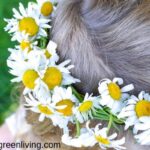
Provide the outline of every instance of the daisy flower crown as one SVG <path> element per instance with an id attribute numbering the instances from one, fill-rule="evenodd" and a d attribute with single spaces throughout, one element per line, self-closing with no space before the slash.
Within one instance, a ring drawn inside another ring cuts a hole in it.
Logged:
<path id="1" fill-rule="evenodd" d="M 29 2 L 26 9 L 20 2 L 18 11 L 13 7 L 13 19 L 4 19 L 7 23 L 5 30 L 12 36 L 11 40 L 19 43 L 13 48 L 9 48 L 10 55 L 7 61 L 8 66 L 10 69 L 10 73 L 15 76 L 11 81 L 14 82 L 23 83 L 24 87 L 23 95 L 24 95 L 26 101 L 24 105 L 25 108 L 39 114 L 39 121 L 43 122 L 45 118 L 51 119 L 54 126 L 59 126 L 63 131 L 62 142 L 68 146 L 81 147 L 89 147 L 99 145 L 101 149 L 113 148 L 117 150 L 124 149 L 125 138 L 117 139 L 117 133 L 110 135 L 110 129 L 114 128 L 118 130 L 117 125 L 123 125 L 125 130 L 131 128 L 133 131 L 133 135 L 139 144 L 144 145 L 150 145 L 150 95 L 144 91 L 140 92 L 138 96 L 131 95 L 128 93 L 135 88 L 132 84 L 124 86 L 123 78 L 105 79 L 101 80 L 98 84 L 99 95 L 95 96 L 86 92 L 85 96 L 79 93 L 73 86 L 74 83 L 81 82 L 71 75 L 70 71 L 74 66 L 70 64 L 70 60 L 65 60 L 64 62 L 58 63 L 59 59 L 57 52 L 57 44 L 54 42 L 48 39 L 48 35 L 51 28 L 51 19 L 55 12 L 58 2 L 47 0 L 38 0 L 35 2 Z M 108 122 L 108 126 L 102 127 L 101 123 L 97 124 L 96 126 L 91 128 L 89 127 L 90 121 L 95 119 Z M 75 124 L 76 128 L 76 136 L 72 137 L 70 134 L 69 123 Z"/>

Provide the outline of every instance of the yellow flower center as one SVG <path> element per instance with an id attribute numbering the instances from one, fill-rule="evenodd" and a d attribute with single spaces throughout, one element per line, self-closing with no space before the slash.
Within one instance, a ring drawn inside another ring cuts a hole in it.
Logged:
<path id="1" fill-rule="evenodd" d="M 55 67 L 50 67 L 46 70 L 43 80 L 48 86 L 51 91 L 54 87 L 61 85 L 62 79 L 62 73 Z"/>
<path id="2" fill-rule="evenodd" d="M 26 41 L 23 40 L 20 44 L 21 49 L 23 50 L 28 49 L 28 53 L 29 52 L 31 51 L 30 42 Z"/>
<path id="3" fill-rule="evenodd" d="M 23 83 L 25 86 L 26 87 L 28 87 L 30 89 L 34 89 L 35 85 L 35 82 L 38 77 L 39 77 L 38 73 L 34 70 L 27 70 L 24 74 L 22 79 Z"/>
<path id="4" fill-rule="evenodd" d="M 41 10 L 41 14 L 44 16 L 48 16 L 52 13 L 53 9 L 53 4 L 50 2 L 46 2 L 42 5 Z"/>
<path id="5" fill-rule="evenodd" d="M 91 101 L 85 101 L 87 102 L 83 102 L 79 107 L 78 110 L 81 112 L 85 112 L 89 111 L 92 107 L 93 106 L 93 102 Z"/>
<path id="6" fill-rule="evenodd" d="M 54 113 L 46 106 L 44 106 L 40 104 L 38 107 L 38 108 L 40 111 L 41 112 L 47 115 L 50 115 Z"/>
<path id="7" fill-rule="evenodd" d="M 142 100 L 138 102 L 135 107 L 136 115 L 137 113 L 138 118 L 145 116 L 150 116 L 150 102 L 146 100 Z"/>
<path id="8" fill-rule="evenodd" d="M 58 106 L 67 106 L 63 109 L 58 109 L 57 111 L 61 113 L 65 116 L 71 116 L 73 114 L 72 109 L 72 108 L 74 105 L 74 103 L 69 99 L 64 99 L 62 100 L 55 105 Z"/>
<path id="9" fill-rule="evenodd" d="M 116 84 L 112 82 L 108 84 L 108 90 L 111 97 L 115 100 L 119 101 L 121 99 L 122 93 L 120 87 Z"/>
<path id="10" fill-rule="evenodd" d="M 47 51 L 49 50 L 45 50 L 45 55 L 47 59 L 50 59 L 52 55 Z"/>
<path id="11" fill-rule="evenodd" d="M 100 143 L 104 144 L 105 145 L 109 145 L 110 143 L 110 141 L 106 138 L 101 137 L 103 136 L 95 136 L 95 139 Z"/>
<path id="12" fill-rule="evenodd" d="M 19 29 L 21 32 L 24 31 L 30 35 L 30 36 L 34 36 L 38 33 L 39 29 L 39 27 L 36 22 L 34 18 L 30 17 L 24 17 L 21 21 L 20 19 L 19 25 Z"/>

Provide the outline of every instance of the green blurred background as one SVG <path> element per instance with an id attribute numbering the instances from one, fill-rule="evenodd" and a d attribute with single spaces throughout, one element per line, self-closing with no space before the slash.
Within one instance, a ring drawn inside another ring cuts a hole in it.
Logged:
<path id="1" fill-rule="evenodd" d="M 18 8 L 19 2 L 23 3 L 26 7 L 29 1 L 35 1 L 33 0 L 0 0 L 0 124 L 2 124 L 4 122 L 5 118 L 9 116 L 10 114 L 16 110 L 18 103 L 18 99 L 13 97 L 12 95 L 14 95 L 16 91 L 14 90 L 13 90 L 16 85 L 17 84 L 12 84 L 10 81 L 11 78 L 12 80 L 12 76 L 8 73 L 8 68 L 6 64 L 6 61 L 9 55 L 8 48 L 14 47 L 15 43 L 10 42 L 10 38 L 9 34 L 4 31 L 4 26 L 5 28 L 6 24 L 4 21 L 4 18 L 12 18 L 13 13 L 12 12 L 12 8 Z"/>

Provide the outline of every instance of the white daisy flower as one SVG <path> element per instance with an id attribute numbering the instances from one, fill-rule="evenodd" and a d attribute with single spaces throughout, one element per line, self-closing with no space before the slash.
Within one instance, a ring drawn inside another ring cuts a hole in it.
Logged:
<path id="1" fill-rule="evenodd" d="M 116 113 L 120 112 L 124 105 L 123 103 L 129 96 L 130 95 L 125 92 L 128 92 L 134 89 L 134 86 L 131 84 L 126 86 L 122 88 L 118 87 L 123 84 L 123 79 L 119 78 L 114 78 L 112 81 L 108 79 L 103 79 L 105 80 L 100 81 L 98 91 L 99 89 L 99 91 L 101 98 L 100 103 L 102 106 L 106 106 L 110 108 L 112 113 L 116 114 Z"/>
<path id="2" fill-rule="evenodd" d="M 34 112 L 37 113 L 41 114 L 39 116 L 39 121 L 42 121 L 40 122 L 44 121 L 45 117 L 47 118 L 51 118 L 54 114 L 55 115 L 54 107 L 53 109 L 50 104 L 51 104 L 51 96 L 49 92 L 46 88 L 42 87 L 44 88 L 39 88 L 41 89 L 37 91 L 39 92 L 33 93 L 31 94 L 30 92 L 26 97 L 25 95 L 26 104 L 23 105 L 25 105 L 27 109 L 29 109 Z"/>
<path id="3" fill-rule="evenodd" d="M 73 95 L 71 87 L 66 88 L 68 89 L 60 87 L 55 87 L 53 93 L 52 98 L 53 106 L 64 106 L 62 105 L 67 106 L 64 109 L 56 110 L 61 113 L 62 116 L 72 116 L 73 114 L 73 107 L 77 105 L 75 104 L 78 104 L 78 102 L 77 98 Z"/>
<path id="4" fill-rule="evenodd" d="M 24 51 L 24 50 L 28 52 L 29 52 L 34 49 L 37 49 L 38 41 L 31 40 L 28 35 L 28 34 L 21 33 L 18 37 L 18 33 L 15 37 L 16 38 L 12 40 L 17 40 L 18 41 L 20 45 L 16 46 L 17 49 L 20 49 Z"/>
<path id="5" fill-rule="evenodd" d="M 46 86 L 39 84 L 37 84 L 37 85 L 32 93 L 33 94 L 29 93 L 27 94 L 29 95 L 25 96 L 26 102 L 25 107 L 26 105 L 26 109 L 29 109 L 34 112 L 40 114 L 39 117 L 39 121 L 43 122 L 45 118 L 50 118 L 54 126 L 58 126 L 63 129 L 64 133 L 69 133 L 69 130 L 67 126 L 69 121 L 71 121 L 67 118 L 63 118 L 62 115 L 58 110 L 61 109 L 65 109 L 66 106 L 61 106 L 53 105 L 52 100 L 52 96 L 49 90 Z"/>
<path id="6" fill-rule="evenodd" d="M 94 145 L 98 143 L 101 148 L 104 149 L 108 148 L 112 148 L 117 150 L 126 149 L 126 148 L 122 146 L 125 142 L 125 138 L 123 136 L 123 138 L 119 140 L 115 140 L 116 136 L 117 138 L 117 133 L 112 134 L 111 136 L 107 136 L 107 130 L 109 129 L 105 128 L 101 128 L 103 129 L 98 128 L 102 125 L 100 124 L 96 125 L 95 129 L 90 129 L 89 126 L 89 122 L 87 122 L 87 126 L 86 124 L 88 130 L 92 135 L 93 133 L 93 139 L 90 139 L 94 142 L 90 144 Z"/>
<path id="7" fill-rule="evenodd" d="M 135 138 L 138 142 L 139 143 L 142 145 L 150 145 L 150 117 L 143 117 L 139 118 L 140 123 L 137 123 L 135 126 L 136 130 L 140 130 L 141 132 L 137 135 L 135 135 Z"/>
<path id="8" fill-rule="evenodd" d="M 140 118 L 142 117 L 146 117 L 150 118 L 150 96 L 149 94 L 144 92 L 143 90 L 142 93 L 141 91 L 138 97 L 137 97 L 133 95 L 130 98 L 127 103 L 125 108 L 123 108 L 121 112 L 118 116 L 119 118 L 123 118 L 126 119 L 125 121 L 126 127 L 125 125 L 125 129 L 127 129 L 131 126 L 135 126 L 140 122 Z M 137 131 L 137 128 L 134 127 L 134 133 L 138 132 Z M 149 119 L 146 120 L 149 121 Z M 144 129 L 144 126 L 143 127 Z"/>
<path id="9" fill-rule="evenodd" d="M 31 39 L 36 38 L 40 38 L 41 36 L 46 37 L 47 35 L 46 31 L 44 30 L 50 28 L 50 25 L 47 24 L 51 21 L 48 19 L 40 18 L 40 17 L 30 2 L 27 9 L 24 8 L 24 7 L 20 2 L 19 6 L 19 10 L 18 12 L 15 8 L 13 9 L 14 15 L 13 14 L 14 18 L 12 19 L 5 19 L 5 20 L 8 24 L 5 28 L 5 30 L 9 32 L 13 36 L 13 40 L 15 39 L 14 37 L 17 36 L 21 36 L 22 33 L 28 34 Z"/>
<path id="10" fill-rule="evenodd" d="M 17 50 L 13 50 L 12 49 L 11 54 L 7 61 L 7 64 L 10 69 L 10 73 L 16 77 L 10 81 L 15 82 L 21 82 L 21 80 L 26 88 L 25 91 L 29 89 L 32 90 L 35 88 L 35 81 L 40 78 L 42 79 L 44 75 L 45 68 L 47 68 L 47 60 L 43 52 L 41 51 L 32 51 L 29 53 L 28 54 L 24 52 Z"/>
<path id="11" fill-rule="evenodd" d="M 62 143 L 66 144 L 66 145 L 74 147 L 79 147 L 77 148 L 82 147 L 91 147 L 95 145 L 96 144 L 92 141 L 94 141 L 93 134 L 92 134 L 89 132 L 88 131 L 86 128 L 82 128 L 81 131 L 81 135 L 79 137 L 73 138 L 70 136 L 68 135 L 70 134 L 64 134 L 61 139 L 62 139 Z"/>
<path id="12" fill-rule="evenodd" d="M 37 5 L 38 9 L 38 13 L 39 11 L 42 16 L 47 18 L 48 17 L 52 14 L 53 10 L 54 10 L 52 1 L 50 0 L 44 0 L 40 1 L 42 0 L 37 0 L 37 3 L 38 7 Z"/>
<path id="13" fill-rule="evenodd" d="M 57 44 L 52 41 L 50 41 L 47 46 L 45 50 L 43 51 L 45 51 L 45 55 L 47 59 L 49 59 L 52 63 L 53 61 L 55 65 L 55 62 L 58 62 L 59 58 L 59 57 L 56 52 Z"/>
<path id="14" fill-rule="evenodd" d="M 93 112 L 97 111 L 94 109 L 101 109 L 101 107 L 99 103 L 99 98 L 97 97 L 93 97 L 95 96 L 90 95 L 87 93 L 84 98 L 84 101 L 83 102 L 78 105 L 80 106 L 75 107 L 74 110 L 73 109 L 75 115 L 77 119 L 80 123 L 84 123 L 85 121 L 89 121 L 88 120 L 93 118 L 92 112 Z"/>
<path id="15" fill-rule="evenodd" d="M 126 149 L 126 148 L 122 146 L 125 142 L 125 138 L 123 138 L 119 140 L 114 140 L 117 136 L 117 134 L 115 133 L 110 136 L 107 136 L 107 128 L 98 129 L 100 128 L 98 127 L 102 124 L 98 124 L 95 128 L 96 129 L 90 129 L 89 126 L 89 122 L 87 122 L 87 127 L 86 129 L 82 129 L 81 132 L 80 136 L 77 138 L 73 138 L 68 135 L 69 134 L 64 134 L 62 137 L 62 142 L 67 145 L 75 147 L 92 147 L 96 145 L 97 144 L 99 144 L 100 148 L 104 149 L 111 148 L 118 150 Z"/>
<path id="16" fill-rule="evenodd" d="M 52 106 L 55 107 L 63 107 L 60 109 L 55 110 L 60 114 L 59 116 L 59 118 L 55 118 L 56 120 L 55 119 L 55 124 L 56 124 L 61 128 L 66 129 L 69 122 L 73 122 L 73 107 L 75 107 L 75 105 L 76 105 L 78 101 L 74 95 L 73 96 L 72 90 L 69 86 L 67 89 L 60 87 L 55 87 L 53 92 L 52 99 Z M 64 123 L 60 123 L 59 120 L 59 119 L 61 116 L 61 122 L 62 122 Z"/>
<path id="17" fill-rule="evenodd" d="M 8 48 L 9 53 L 10 51 L 10 55 L 8 59 L 9 60 L 18 61 L 18 63 L 24 61 L 26 61 L 28 58 L 28 52 L 26 51 L 22 51 L 22 50 L 18 48 L 19 49 L 15 48 Z"/>
<path id="18" fill-rule="evenodd" d="M 70 117 L 63 117 L 63 116 L 58 113 L 60 112 L 55 112 L 55 116 L 51 117 L 51 119 L 53 123 L 54 126 L 57 126 L 62 129 L 64 134 L 68 134 L 69 132 L 68 124 L 70 121 L 71 123 L 73 119 Z M 60 106 L 55 108 L 59 108 L 60 109 L 66 107 L 64 106 Z"/>
<path id="19" fill-rule="evenodd" d="M 48 86 L 50 90 L 52 90 L 57 86 L 70 85 L 74 83 L 81 81 L 77 79 L 73 77 L 72 77 L 69 70 L 74 67 L 73 65 L 69 65 L 68 67 L 68 65 L 70 62 L 70 60 L 67 60 L 63 62 L 62 63 L 57 65 L 53 62 L 50 62 L 47 69 L 45 70 L 45 74 L 43 80 L 47 86 Z M 67 68 L 66 66 L 67 64 Z"/>

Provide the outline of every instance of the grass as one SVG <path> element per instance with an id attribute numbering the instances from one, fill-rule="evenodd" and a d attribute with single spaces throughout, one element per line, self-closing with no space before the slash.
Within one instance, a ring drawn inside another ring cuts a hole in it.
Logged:
<path id="1" fill-rule="evenodd" d="M 15 85 L 10 82 L 10 81 L 12 78 L 8 71 L 9 69 L 6 64 L 6 61 L 9 55 L 8 48 L 13 48 L 15 44 L 10 41 L 10 37 L 9 34 L 4 31 L 4 26 L 5 28 L 6 24 L 4 21 L 4 18 L 12 18 L 13 13 L 12 12 L 12 8 L 18 8 L 19 2 L 23 3 L 26 7 L 29 0 L 1 0 L 0 3 L 0 36 L 1 34 L 0 41 L 0 124 L 2 124 L 4 122 L 5 118 L 9 116 L 10 114 L 16 110 L 17 102 L 18 100 L 11 97 L 13 88 Z"/>

